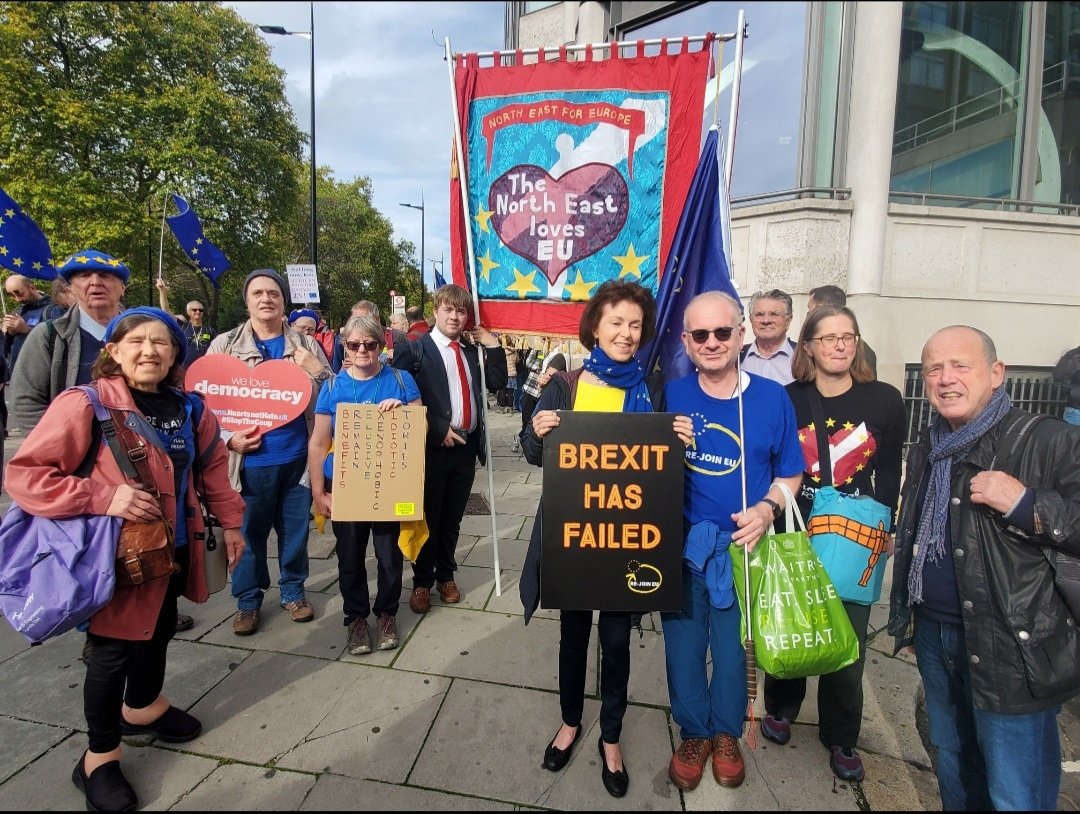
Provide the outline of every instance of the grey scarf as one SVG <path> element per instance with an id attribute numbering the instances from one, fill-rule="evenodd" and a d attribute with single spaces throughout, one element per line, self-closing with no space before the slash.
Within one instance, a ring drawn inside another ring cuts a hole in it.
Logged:
<path id="1" fill-rule="evenodd" d="M 929 481 L 919 520 L 915 542 L 916 554 L 908 579 L 909 605 L 923 602 L 923 572 L 926 561 L 936 562 L 945 556 L 946 525 L 948 521 L 952 465 L 972 450 L 984 434 L 1001 420 L 1011 408 L 1011 400 L 1002 387 L 992 394 L 985 408 L 976 418 L 954 431 L 940 415 L 936 417 L 931 427 L 929 461 L 931 469 Z"/>

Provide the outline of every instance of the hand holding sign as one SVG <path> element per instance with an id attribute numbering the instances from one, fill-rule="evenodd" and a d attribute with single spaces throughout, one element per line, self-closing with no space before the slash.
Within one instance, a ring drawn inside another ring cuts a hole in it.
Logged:
<path id="1" fill-rule="evenodd" d="M 270 360 L 251 368 L 241 361 L 227 354 L 209 354 L 194 362 L 188 369 L 185 378 L 185 389 L 204 394 L 208 406 L 214 413 L 223 429 L 238 432 L 249 432 L 255 426 L 258 435 L 274 430 L 303 415 L 312 395 L 311 380 L 299 365 L 287 360 Z"/>

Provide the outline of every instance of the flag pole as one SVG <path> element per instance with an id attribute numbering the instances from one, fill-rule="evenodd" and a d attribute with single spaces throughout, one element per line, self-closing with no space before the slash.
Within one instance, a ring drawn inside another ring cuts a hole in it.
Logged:
<path id="1" fill-rule="evenodd" d="M 164 234 L 166 226 L 166 216 L 168 204 L 168 192 L 166 192 L 166 196 L 163 204 L 163 208 L 160 235 L 158 261 L 159 259 L 158 278 L 159 280 L 163 280 L 162 272 L 163 256 L 163 248 Z"/>
<path id="2" fill-rule="evenodd" d="M 728 138 L 726 148 L 724 178 L 730 195 L 730 186 L 732 175 L 736 129 L 740 97 L 744 44 L 746 32 L 745 23 L 745 10 L 740 9 L 738 17 L 738 26 L 736 34 L 736 46 L 733 67 L 732 93 L 728 124 Z M 719 96 L 715 103 L 719 105 Z"/>
<path id="3" fill-rule="evenodd" d="M 479 295 L 471 230 L 466 164 L 464 160 L 463 139 L 456 89 L 454 58 L 449 37 L 445 37 L 444 58 L 447 62 L 455 138 L 455 150 L 457 162 L 470 278 L 472 285 L 475 325 L 480 326 Z M 487 388 L 483 349 L 480 349 L 481 396 L 479 405 L 483 415 L 484 421 L 487 477 L 496 592 L 497 598 L 502 596 L 501 574 L 495 504 L 494 481 L 492 467 L 493 449 L 490 439 L 490 425 L 488 421 Z"/>

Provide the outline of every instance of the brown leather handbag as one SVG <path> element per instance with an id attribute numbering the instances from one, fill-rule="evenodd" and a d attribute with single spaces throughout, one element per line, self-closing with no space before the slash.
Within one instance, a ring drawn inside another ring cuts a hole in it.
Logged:
<path id="1" fill-rule="evenodd" d="M 115 566 L 115 584 L 117 588 L 133 586 L 172 576 L 181 569 L 174 559 L 175 540 L 172 526 L 165 517 L 164 505 L 149 469 L 145 447 L 131 430 L 124 426 L 122 417 L 110 409 L 111 420 L 101 422 L 102 431 L 121 470 L 136 488 L 149 492 L 157 501 L 163 517 L 150 523 L 125 519 L 119 536 Z"/>

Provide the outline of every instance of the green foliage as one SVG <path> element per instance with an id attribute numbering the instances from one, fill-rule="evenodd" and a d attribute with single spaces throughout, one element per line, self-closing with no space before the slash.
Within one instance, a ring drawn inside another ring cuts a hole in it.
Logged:
<path id="1" fill-rule="evenodd" d="M 250 268 L 274 265 L 284 250 L 267 238 L 304 215 L 298 179 L 303 136 L 284 97 L 282 71 L 270 61 L 268 45 L 235 11 L 210 2 L 0 2 L 0 151 L 0 186 L 4 187 L 42 227 L 59 259 L 80 248 L 93 247 L 122 258 L 134 271 L 126 299 L 130 304 L 157 300 L 148 283 L 157 275 L 157 257 L 167 192 L 184 194 L 202 220 L 207 237 L 221 247 L 234 266 L 222 279 L 225 310 L 235 312 L 239 284 Z M 211 285 L 184 256 L 173 236 L 167 233 L 161 263 L 176 311 L 192 296 L 209 303 L 213 320 L 218 299 Z"/>

